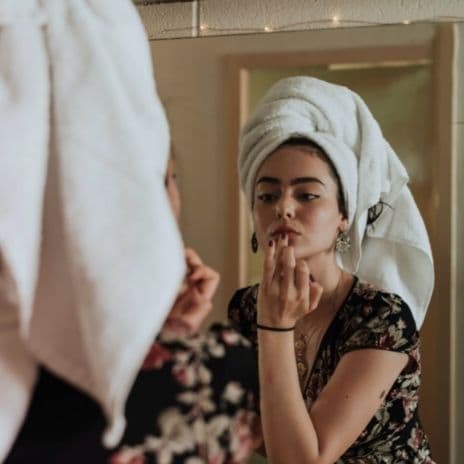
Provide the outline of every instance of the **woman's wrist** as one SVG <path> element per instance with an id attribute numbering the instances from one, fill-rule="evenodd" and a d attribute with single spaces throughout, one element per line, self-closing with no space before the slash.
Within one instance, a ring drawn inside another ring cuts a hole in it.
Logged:
<path id="1" fill-rule="evenodd" d="M 257 322 L 256 326 L 258 330 L 262 330 L 274 332 L 289 332 L 294 330 L 295 328 L 295 324 L 276 323 L 268 324 Z"/>
<path id="2" fill-rule="evenodd" d="M 282 328 L 286 329 L 292 327 L 290 328 L 295 328 L 296 321 L 291 318 L 287 317 L 267 317 L 263 314 L 259 314 L 259 310 L 256 321 L 257 325 L 266 326 L 276 328 Z"/>

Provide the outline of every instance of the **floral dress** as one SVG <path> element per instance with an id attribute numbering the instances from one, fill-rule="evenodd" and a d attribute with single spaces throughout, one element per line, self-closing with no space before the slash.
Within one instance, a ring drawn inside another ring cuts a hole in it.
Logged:
<path id="1" fill-rule="evenodd" d="M 150 463 L 169 464 L 237 464 L 246 463 L 256 445 L 253 429 L 257 419 L 258 388 L 256 352 L 248 341 L 232 328 L 216 323 L 206 334 L 191 336 L 160 335 L 152 346 L 128 399 L 126 410 L 127 428 L 120 447 L 111 454 L 108 463 L 113 464 L 146 464 Z"/>
<path id="2" fill-rule="evenodd" d="M 299 364 L 304 363 L 298 346 L 299 340 L 295 342 L 295 351 L 302 392 L 308 410 L 330 379 L 343 355 L 353 350 L 372 348 L 407 353 L 409 361 L 396 380 L 381 406 L 358 438 L 338 460 L 336 464 L 433 464 L 428 441 L 420 422 L 418 414 L 418 393 L 421 369 L 418 332 L 409 307 L 399 296 L 382 291 L 367 283 L 355 278 L 353 286 L 344 303 L 335 316 L 322 339 L 317 356 L 310 372 L 305 373 L 305 369 Z M 237 290 L 229 305 L 229 317 L 235 327 L 257 347 L 256 320 L 256 309 L 258 285 Z"/>

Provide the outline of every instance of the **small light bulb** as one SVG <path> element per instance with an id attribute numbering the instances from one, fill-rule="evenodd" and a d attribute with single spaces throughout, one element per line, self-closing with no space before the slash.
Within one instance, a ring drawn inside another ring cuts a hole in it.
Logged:
<path id="1" fill-rule="evenodd" d="M 208 30 L 208 26 L 205 24 L 201 24 L 200 26 L 200 30 L 203 31 L 204 31 Z"/>
<path id="2" fill-rule="evenodd" d="M 410 24 L 412 22 L 409 20 L 403 20 L 402 23 L 406 25 Z"/>
<path id="3" fill-rule="evenodd" d="M 339 23 L 339 17 L 337 16 L 333 16 L 332 20 L 333 24 L 338 25 Z"/>
<path id="4" fill-rule="evenodd" d="M 272 28 L 271 27 L 266 25 L 265 27 L 264 25 L 264 31 L 267 32 L 272 32 Z"/>

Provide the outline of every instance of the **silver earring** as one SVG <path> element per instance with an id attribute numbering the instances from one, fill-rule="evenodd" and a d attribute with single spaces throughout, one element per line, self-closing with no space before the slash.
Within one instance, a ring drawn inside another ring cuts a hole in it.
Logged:
<path id="1" fill-rule="evenodd" d="M 335 246 L 335 250 L 339 253 L 344 253 L 348 251 L 351 247 L 351 244 L 350 239 L 347 233 L 343 231 L 339 233 L 336 239 Z"/>

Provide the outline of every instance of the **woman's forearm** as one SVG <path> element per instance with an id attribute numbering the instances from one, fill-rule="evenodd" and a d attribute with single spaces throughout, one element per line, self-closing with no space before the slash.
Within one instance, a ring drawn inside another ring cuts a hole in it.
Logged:
<path id="1" fill-rule="evenodd" d="M 293 332 L 274 332 L 258 330 L 259 354 L 259 369 L 262 425 L 267 455 L 272 464 L 299 464 L 321 463 L 317 434 L 305 405 L 299 385 L 294 349 L 294 343 Z"/>

